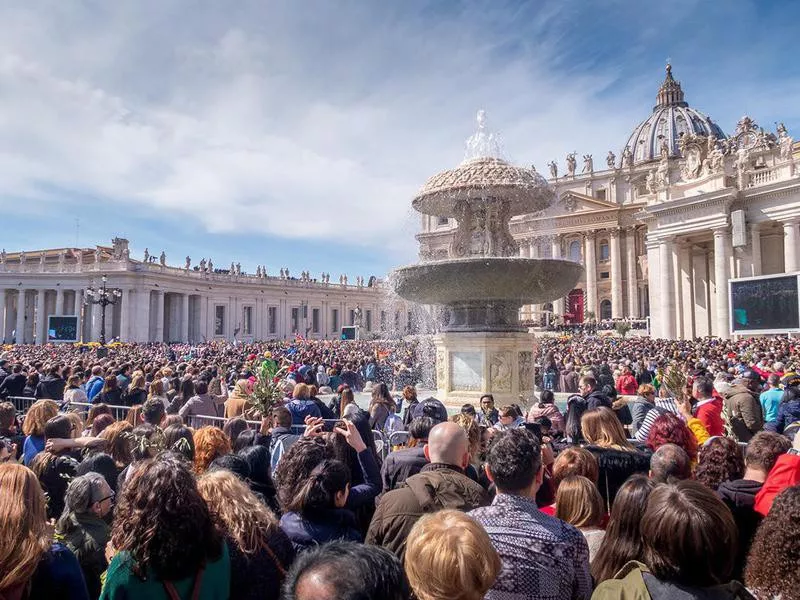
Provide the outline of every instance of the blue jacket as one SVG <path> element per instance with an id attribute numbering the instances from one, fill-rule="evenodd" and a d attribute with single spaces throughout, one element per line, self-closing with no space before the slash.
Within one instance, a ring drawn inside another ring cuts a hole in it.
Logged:
<path id="1" fill-rule="evenodd" d="M 315 546 L 337 540 L 348 540 L 362 542 L 363 539 L 358 529 L 358 524 L 354 513 L 350 510 L 334 508 L 315 512 L 312 520 L 296 512 L 290 512 L 283 515 L 280 520 L 280 527 L 289 538 L 297 553 Z"/>
<path id="2" fill-rule="evenodd" d="M 95 396 L 97 396 L 102 390 L 104 383 L 104 379 L 99 376 L 92 376 L 88 382 L 87 380 L 85 392 L 90 403 L 92 402 Z"/>
<path id="3" fill-rule="evenodd" d="M 309 399 L 294 399 L 286 405 L 286 407 L 292 415 L 293 425 L 303 425 L 305 421 L 305 416 L 322 417 L 319 407 L 314 402 Z"/>
<path id="4" fill-rule="evenodd" d="M 796 398 L 779 404 L 777 418 L 773 421 L 766 424 L 764 428 L 769 431 L 776 432 L 782 434 L 787 427 L 793 423 L 800 420 L 800 398 Z"/>

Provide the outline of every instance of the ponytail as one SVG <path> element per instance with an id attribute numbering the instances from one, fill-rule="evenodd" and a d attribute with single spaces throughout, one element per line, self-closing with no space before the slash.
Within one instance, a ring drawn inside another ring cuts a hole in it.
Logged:
<path id="1" fill-rule="evenodd" d="M 287 512 L 296 512 L 302 514 L 308 514 L 316 511 L 334 508 L 335 494 L 345 490 L 350 483 L 351 479 L 350 470 L 346 464 L 338 460 L 328 459 L 318 464 L 309 475 L 308 479 L 298 491 L 287 508 Z"/>

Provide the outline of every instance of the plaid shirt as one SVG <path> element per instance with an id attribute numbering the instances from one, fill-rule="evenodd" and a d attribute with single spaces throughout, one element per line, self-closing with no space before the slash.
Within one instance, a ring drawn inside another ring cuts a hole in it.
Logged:
<path id="1" fill-rule="evenodd" d="M 520 600 L 527 599 L 550 600 L 588 600 L 592 593 L 592 580 L 589 570 L 589 553 L 586 540 L 578 529 L 560 520 L 542 513 L 532 499 L 500 493 L 495 498 L 491 506 L 475 509 L 469 513 L 487 532 L 502 561 L 502 568 L 497 580 L 484 598 L 488 600 Z"/>

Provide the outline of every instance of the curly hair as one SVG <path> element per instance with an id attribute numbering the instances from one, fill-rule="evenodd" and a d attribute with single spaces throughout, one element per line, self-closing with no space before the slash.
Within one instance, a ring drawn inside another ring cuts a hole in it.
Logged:
<path id="1" fill-rule="evenodd" d="M 205 472 L 213 460 L 218 457 L 232 452 L 231 442 L 222 430 L 217 427 L 211 426 L 204 426 L 194 432 L 194 443 L 195 447 L 194 460 L 194 464 L 195 472 L 199 474 Z"/>
<path id="2" fill-rule="evenodd" d="M 794 486 L 786 489 L 776 497 L 769 512 L 762 522 L 756 533 L 749 553 L 744 577 L 747 587 L 755 592 L 757 596 L 767 598 L 780 597 L 786 600 L 795 600 L 800 597 L 800 570 L 797 566 L 797 561 L 800 556 L 800 538 L 797 534 L 797 525 L 800 520 L 800 486 Z"/>
<path id="3" fill-rule="evenodd" d="M 132 425 L 126 421 L 118 421 L 111 424 L 102 431 L 100 437 L 106 440 L 106 451 L 118 466 L 126 466 L 131 463 L 133 459 L 132 452 L 132 438 L 130 433 L 133 429 Z"/>
<path id="4" fill-rule="evenodd" d="M 737 442 L 729 437 L 713 437 L 699 450 L 699 461 L 695 471 L 695 478 L 715 492 L 723 482 L 742 478 L 744 471 L 744 460 L 741 448 Z"/>
<path id="5" fill-rule="evenodd" d="M 477 459 L 480 450 L 481 438 L 481 433 L 480 428 L 476 420 L 472 417 L 462 413 L 451 416 L 449 421 L 456 423 L 464 430 L 467 435 L 468 445 L 471 457 Z"/>
<path id="6" fill-rule="evenodd" d="M 278 500 L 282 510 L 286 511 L 308 479 L 311 473 L 315 468 L 332 454 L 327 444 L 320 438 L 301 438 L 290 447 L 281 458 L 274 474 L 274 481 L 277 491 Z"/>
<path id="7" fill-rule="evenodd" d="M 693 433 L 679 417 L 673 413 L 667 412 L 654 419 L 645 444 L 653 451 L 657 450 L 661 445 L 668 443 L 674 444 L 682 448 L 687 454 L 692 461 L 696 460 L 698 451 L 697 448 L 697 441 Z"/>
<path id="8" fill-rule="evenodd" d="M 44 429 L 47 422 L 58 414 L 58 404 L 52 400 L 44 399 L 36 402 L 30 407 L 25 416 L 22 427 L 22 431 L 25 435 L 39 437 L 44 436 Z"/>
<path id="9" fill-rule="evenodd" d="M 155 459 L 143 461 L 137 465 L 120 494 L 116 510 L 112 532 L 112 544 L 117 550 L 127 552 L 133 560 L 133 573 L 143 580 L 150 569 L 158 579 L 172 581 L 186 578 L 196 573 L 200 566 L 210 560 L 218 560 L 222 551 L 222 540 L 215 528 L 205 501 L 199 493 L 194 476 L 184 461 L 168 452 Z"/>

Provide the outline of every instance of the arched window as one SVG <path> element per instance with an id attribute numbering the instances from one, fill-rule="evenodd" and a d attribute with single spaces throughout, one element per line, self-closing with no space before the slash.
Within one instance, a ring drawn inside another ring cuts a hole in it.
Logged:
<path id="1" fill-rule="evenodd" d="M 576 262 L 581 262 L 581 245 L 580 241 L 576 240 L 570 243 L 569 248 L 569 260 Z"/>
<path id="2" fill-rule="evenodd" d="M 607 299 L 600 302 L 600 319 L 603 320 L 612 319 L 612 314 L 611 301 Z"/>
<path id="3" fill-rule="evenodd" d="M 609 249 L 609 245 L 608 240 L 604 239 L 600 241 L 600 260 L 603 261 L 609 260 L 610 254 Z"/>

